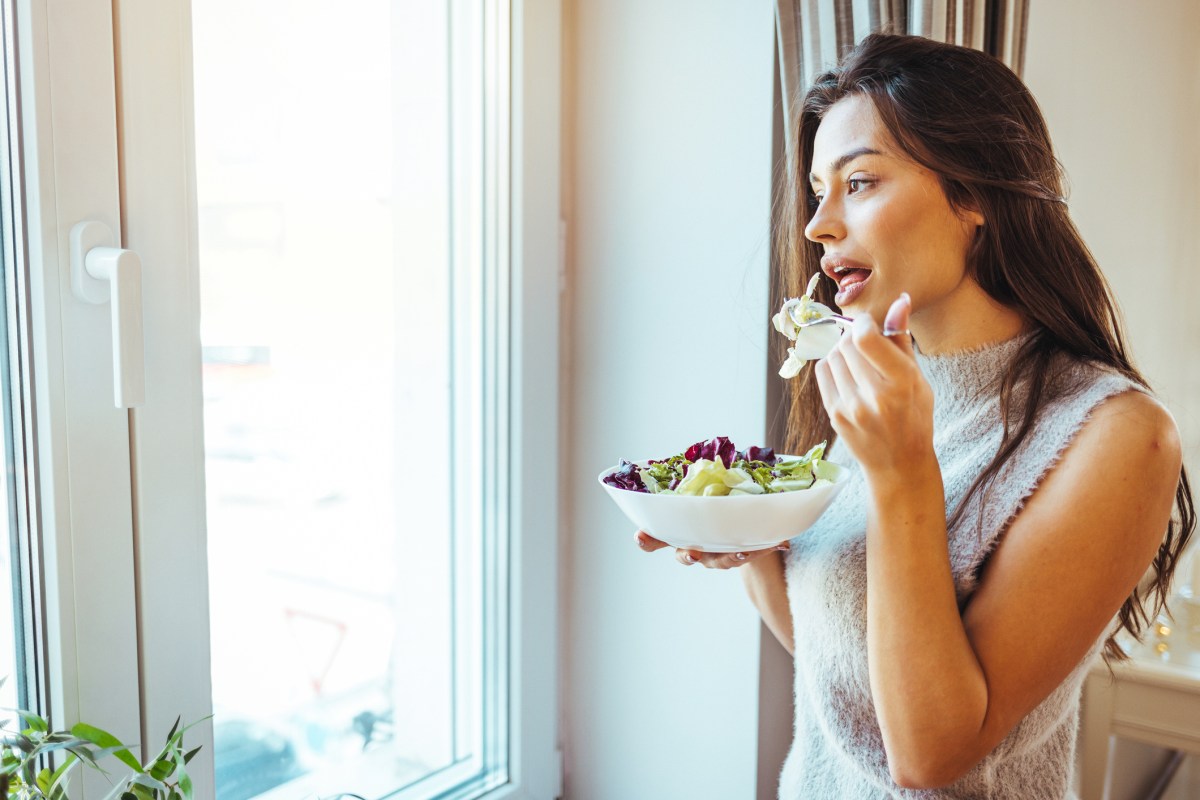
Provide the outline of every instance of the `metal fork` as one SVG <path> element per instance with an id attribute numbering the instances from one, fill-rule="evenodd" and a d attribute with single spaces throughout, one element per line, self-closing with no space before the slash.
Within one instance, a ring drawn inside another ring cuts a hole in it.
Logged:
<path id="1" fill-rule="evenodd" d="M 833 314 L 805 322 L 797 323 L 795 328 L 800 329 L 826 324 L 837 324 L 835 323 L 847 324 L 852 323 L 854 319 L 838 314 Z"/>
<path id="2" fill-rule="evenodd" d="M 839 314 L 833 314 L 816 319 L 796 324 L 797 330 L 825 324 L 848 324 L 853 322 L 853 319 Z M 884 336 L 893 336 L 900 335 L 911 336 L 910 330 L 898 330 L 884 329 L 882 332 Z"/>

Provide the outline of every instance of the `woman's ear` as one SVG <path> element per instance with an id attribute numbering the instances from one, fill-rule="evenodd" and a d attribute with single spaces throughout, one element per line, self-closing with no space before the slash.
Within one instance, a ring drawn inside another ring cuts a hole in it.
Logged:
<path id="1" fill-rule="evenodd" d="M 950 202 L 959 219 L 976 228 L 984 227 L 986 221 L 977 201 L 966 187 L 958 187 L 959 191 L 953 193 L 957 196 Z"/>
<path id="2" fill-rule="evenodd" d="M 958 216 L 964 221 L 977 228 L 983 227 L 985 223 L 985 218 L 972 199 L 968 197 L 963 205 L 958 208 Z"/>

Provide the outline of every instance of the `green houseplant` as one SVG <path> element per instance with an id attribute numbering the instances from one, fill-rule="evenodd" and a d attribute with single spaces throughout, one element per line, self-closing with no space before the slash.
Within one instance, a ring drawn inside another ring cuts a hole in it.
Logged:
<path id="1" fill-rule="evenodd" d="M 108 800 L 192 800 L 194 787 L 185 767 L 200 748 L 184 751 L 183 734 L 191 725 L 180 729 L 180 720 L 176 720 L 162 749 L 145 764 L 140 763 L 125 744 L 106 731 L 86 723 L 78 723 L 66 731 L 52 731 L 47 720 L 31 712 L 17 711 L 24 728 L 14 733 L 4 729 L 0 747 L 0 798 L 11 800 L 69 800 L 69 779 L 74 770 L 82 765 L 108 775 L 113 785 Z M 128 771 L 123 778 L 113 779 L 100 763 L 109 758 L 119 761 Z M 61 759 L 56 767 L 48 766 L 51 755 Z"/>

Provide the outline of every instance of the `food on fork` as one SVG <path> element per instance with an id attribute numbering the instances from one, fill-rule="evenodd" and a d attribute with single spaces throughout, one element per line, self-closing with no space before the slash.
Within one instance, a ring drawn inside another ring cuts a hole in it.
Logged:
<path id="1" fill-rule="evenodd" d="M 847 321 L 827 306 L 814 300 L 812 295 L 822 275 L 818 273 L 813 275 L 803 296 L 786 300 L 780 310 L 772 319 L 775 329 L 795 343 L 787 352 L 787 357 L 779 371 L 780 377 L 794 378 L 808 361 L 824 358 L 835 346 Z M 829 324 L 813 325 L 817 320 L 832 319 Z"/>

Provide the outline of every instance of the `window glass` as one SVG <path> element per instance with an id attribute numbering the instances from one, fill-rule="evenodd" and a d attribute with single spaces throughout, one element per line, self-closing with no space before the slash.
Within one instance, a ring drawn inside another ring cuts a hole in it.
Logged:
<path id="1" fill-rule="evenodd" d="M 500 104 L 486 38 L 497 5 L 367 1 L 337 6 L 309 0 L 282 5 L 264 0 L 208 0 L 193 5 L 193 45 L 216 784 L 217 798 L 384 795 L 438 776 L 503 775 L 495 731 L 502 729 L 498 637 L 506 627 L 501 606 L 484 598 L 500 596 L 501 488 L 492 465 L 501 459 L 505 341 L 499 332 L 506 287 L 499 271 L 501 161 L 495 149 Z"/>

